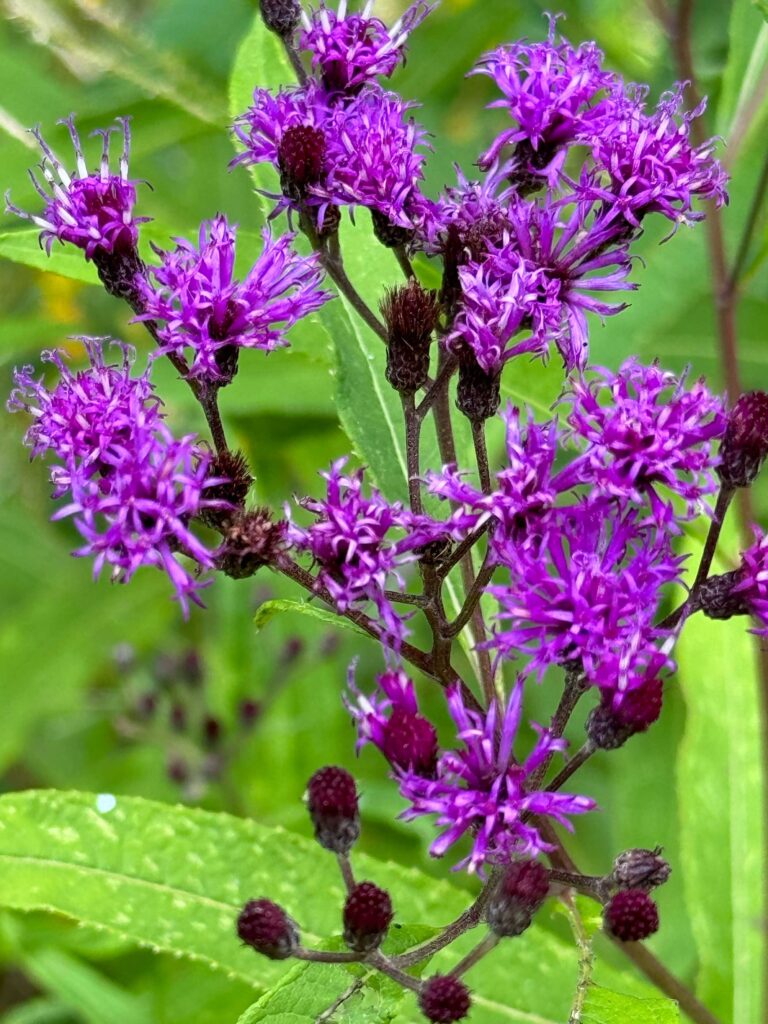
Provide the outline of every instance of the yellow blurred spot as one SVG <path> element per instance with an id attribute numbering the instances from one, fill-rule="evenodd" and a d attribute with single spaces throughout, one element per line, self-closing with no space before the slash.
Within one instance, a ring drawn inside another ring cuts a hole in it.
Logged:
<path id="1" fill-rule="evenodd" d="M 83 284 L 55 274 L 43 273 L 39 279 L 39 286 L 42 299 L 41 313 L 44 318 L 54 323 L 70 325 L 78 321 L 82 316 L 82 310 L 77 300 Z"/>

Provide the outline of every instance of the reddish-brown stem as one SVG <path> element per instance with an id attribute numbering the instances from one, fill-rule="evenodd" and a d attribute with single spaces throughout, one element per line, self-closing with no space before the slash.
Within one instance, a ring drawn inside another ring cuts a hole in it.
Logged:
<path id="1" fill-rule="evenodd" d="M 421 492 L 420 469 L 420 440 L 421 420 L 416 411 L 414 395 L 410 394 L 401 394 L 401 398 L 405 422 L 406 438 L 406 450 L 409 498 L 411 508 L 414 513 L 421 514 L 423 510 Z"/>
<path id="2" fill-rule="evenodd" d="M 489 495 L 492 489 L 485 434 L 485 426 L 484 422 L 472 421 L 472 431 L 475 454 L 481 488 L 484 494 Z"/>

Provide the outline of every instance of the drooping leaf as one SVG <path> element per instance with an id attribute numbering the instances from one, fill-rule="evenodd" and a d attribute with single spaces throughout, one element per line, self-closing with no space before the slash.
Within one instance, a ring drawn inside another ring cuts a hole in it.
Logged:
<path id="1" fill-rule="evenodd" d="M 336 614 L 318 601 L 312 602 L 300 600 L 280 599 L 265 601 L 258 609 L 254 618 L 254 624 L 257 630 L 262 630 L 274 616 L 286 613 L 295 613 L 310 617 L 323 623 L 351 631 L 361 636 L 368 636 L 348 619 Z"/>

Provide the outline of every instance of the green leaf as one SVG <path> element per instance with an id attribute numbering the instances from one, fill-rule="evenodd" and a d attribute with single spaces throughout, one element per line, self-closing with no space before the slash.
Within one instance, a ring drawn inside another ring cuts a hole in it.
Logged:
<path id="1" fill-rule="evenodd" d="M 768 21 L 768 0 L 752 0 L 753 3 L 759 10 Z"/>
<path id="2" fill-rule="evenodd" d="M 273 618 L 277 615 L 285 613 L 295 613 L 310 617 L 327 624 L 353 632 L 360 636 L 369 636 L 349 620 L 333 612 L 318 602 L 286 599 L 274 599 L 265 602 L 259 607 L 254 617 L 254 624 L 258 632 Z"/>
<path id="3" fill-rule="evenodd" d="M 740 146 L 747 127 L 746 121 L 753 123 L 762 118 L 766 109 L 758 94 L 763 76 L 768 64 L 768 26 L 761 24 L 758 12 L 754 8 L 753 0 L 734 0 L 730 16 L 728 57 L 723 73 L 722 90 L 716 117 L 717 130 L 731 145 Z M 726 156 L 732 163 L 735 155 L 729 151 Z"/>
<path id="4" fill-rule="evenodd" d="M 598 986 L 592 986 L 589 990 L 582 1017 L 582 1024 L 676 1024 L 681 1020 L 677 1003 L 667 999 L 646 999 L 620 994 Z"/>
<path id="5" fill-rule="evenodd" d="M 686 623 L 677 650 L 680 682 L 687 706 L 686 726 L 677 761 L 677 782 L 680 811 L 681 860 L 684 866 L 683 880 L 690 922 L 699 954 L 698 996 L 724 1021 L 757 1021 L 760 1016 L 765 935 L 762 927 L 763 849 L 761 754 L 757 650 L 755 639 L 747 631 L 749 622 L 741 617 L 718 623 L 696 614 Z"/>
<path id="6" fill-rule="evenodd" d="M 72 246 L 65 246 L 55 243 L 49 256 L 39 243 L 39 228 L 9 231 L 0 234 L 0 257 L 40 270 L 85 283 L 95 285 L 100 284 L 95 268 L 92 263 L 86 261 L 82 252 Z"/>

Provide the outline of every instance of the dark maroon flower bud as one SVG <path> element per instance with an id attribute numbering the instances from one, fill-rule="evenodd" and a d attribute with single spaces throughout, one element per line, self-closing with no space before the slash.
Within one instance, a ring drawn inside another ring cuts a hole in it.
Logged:
<path id="1" fill-rule="evenodd" d="M 487 922 L 492 931 L 501 936 L 516 936 L 522 934 L 531 924 L 533 916 L 548 894 L 550 885 L 549 873 L 543 865 L 533 859 L 511 863 L 505 870 L 501 878 L 494 888 L 486 912 Z"/>
<path id="2" fill-rule="evenodd" d="M 278 159 L 281 176 L 281 185 L 284 193 L 297 201 L 306 195 L 308 186 L 317 184 L 323 176 L 326 150 L 326 141 L 324 133 L 320 129 L 307 125 L 296 125 L 285 130 L 278 146 Z"/>
<path id="3" fill-rule="evenodd" d="M 239 703 L 238 716 L 241 724 L 245 729 L 249 729 L 253 727 L 261 715 L 263 709 L 261 702 L 250 699 L 245 699 Z"/>
<path id="4" fill-rule="evenodd" d="M 223 528 L 244 509 L 246 498 L 253 480 L 247 461 L 243 453 L 226 451 L 216 456 L 210 464 L 207 474 L 208 479 L 222 479 L 226 482 L 207 487 L 205 493 L 207 499 L 224 502 L 223 507 L 207 507 L 199 517 L 205 523 L 215 528 Z"/>
<path id="5" fill-rule="evenodd" d="M 412 772 L 425 777 L 433 777 L 435 773 L 438 753 L 438 736 L 432 723 L 419 714 L 414 714 L 395 706 L 384 728 L 382 752 L 393 767 Z"/>
<path id="6" fill-rule="evenodd" d="M 370 952 L 381 944 L 393 919 L 392 903 L 389 894 L 371 882 L 365 881 L 356 885 L 348 895 L 343 911 L 344 939 L 346 943 L 352 950 L 362 953 Z"/>
<path id="7" fill-rule="evenodd" d="M 750 486 L 757 476 L 768 452 L 768 393 L 761 391 L 753 391 L 741 395 L 730 412 L 720 449 L 720 463 L 716 470 L 724 486 L 734 488 Z"/>
<path id="8" fill-rule="evenodd" d="M 146 267 L 137 250 L 132 247 L 121 246 L 109 251 L 102 247 L 97 247 L 91 257 L 103 286 L 110 295 L 127 302 L 135 312 L 141 313 L 144 309 L 142 294 L 136 281 L 146 274 Z"/>
<path id="9" fill-rule="evenodd" d="M 372 208 L 371 213 L 374 235 L 379 242 L 386 247 L 394 249 L 407 244 L 413 239 L 414 235 L 413 229 L 402 227 L 392 223 L 384 214 Z"/>
<path id="10" fill-rule="evenodd" d="M 618 856 L 614 862 L 611 878 L 618 887 L 628 889 L 641 889 L 647 892 L 665 883 L 668 879 L 671 872 L 670 864 L 661 856 L 661 848 L 657 847 L 653 850 L 639 848 L 628 850 Z"/>
<path id="11" fill-rule="evenodd" d="M 610 750 L 619 748 L 633 735 L 647 730 L 658 718 L 661 712 L 663 696 L 663 682 L 659 679 L 649 679 L 638 687 L 625 693 L 619 705 L 614 707 L 612 695 L 606 693 L 601 703 L 590 714 L 587 720 L 587 735 L 597 749 Z"/>
<path id="12" fill-rule="evenodd" d="M 300 637 L 296 636 L 288 639 L 280 654 L 280 663 L 282 667 L 289 667 L 301 657 L 305 646 L 304 642 Z"/>
<path id="13" fill-rule="evenodd" d="M 189 779 L 190 775 L 189 768 L 185 760 L 180 757 L 173 757 L 167 762 L 166 770 L 168 778 L 177 785 L 184 785 Z"/>
<path id="14" fill-rule="evenodd" d="M 181 657 L 179 665 L 179 679 L 191 689 L 197 689 L 204 683 L 204 669 L 202 659 L 199 652 L 193 648 L 189 648 Z"/>
<path id="15" fill-rule="evenodd" d="M 230 578 L 241 579 L 251 576 L 261 567 L 274 564 L 283 549 L 286 526 L 284 521 L 275 522 L 269 509 L 262 507 L 242 514 L 230 523 L 226 531 L 222 545 L 216 550 L 216 566 Z"/>
<path id="16" fill-rule="evenodd" d="M 297 27 L 300 20 L 301 9 L 298 0 L 260 0 L 261 14 L 266 27 L 284 39 L 290 37 Z"/>
<path id="17" fill-rule="evenodd" d="M 186 707 L 182 704 L 176 703 L 170 708 L 169 723 L 173 731 L 181 733 L 185 731 L 187 724 L 187 714 Z"/>
<path id="18" fill-rule="evenodd" d="M 469 1011 L 471 1003 L 470 993 L 465 984 L 459 979 L 450 975 L 436 975 L 423 982 L 418 999 L 420 1008 L 425 1017 L 435 1024 L 451 1024 L 466 1017 Z"/>
<path id="19" fill-rule="evenodd" d="M 263 899 L 251 900 L 246 903 L 237 920 L 237 933 L 240 939 L 259 953 L 273 960 L 282 960 L 291 957 L 299 945 L 299 932 L 296 924 L 280 906 L 269 900 Z"/>
<path id="20" fill-rule="evenodd" d="M 696 593 L 696 605 L 709 618 L 720 620 L 725 620 L 737 615 L 750 615 L 750 607 L 742 591 L 734 591 L 735 586 L 742 580 L 742 574 L 740 570 L 735 570 L 721 575 L 711 576 L 701 584 Z"/>
<path id="21" fill-rule="evenodd" d="M 202 725 L 202 738 L 205 745 L 210 748 L 217 746 L 221 739 L 222 733 L 222 723 L 217 717 L 210 715 L 206 715 L 203 720 Z"/>
<path id="22" fill-rule="evenodd" d="M 307 787 L 308 809 L 315 828 L 315 837 L 322 847 L 337 853 L 347 853 L 359 837 L 360 829 L 357 788 L 354 778 L 344 769 L 336 766 L 327 766 L 317 771 L 310 779 Z"/>
<path id="23" fill-rule="evenodd" d="M 483 422 L 496 414 L 500 405 L 500 372 L 488 374 L 482 369 L 472 353 L 467 351 L 460 357 L 456 404 L 459 410 L 473 422 Z"/>
<path id="24" fill-rule="evenodd" d="M 622 941 L 641 941 L 658 931 L 659 923 L 658 908 L 647 892 L 639 888 L 621 890 L 612 897 L 604 910 L 604 926 L 607 932 Z"/>
<path id="25" fill-rule="evenodd" d="M 411 279 L 407 285 L 388 290 L 380 308 L 387 325 L 388 337 L 386 378 L 395 390 L 403 394 L 412 394 L 426 383 L 429 375 L 430 351 L 433 331 L 437 322 L 438 304 L 435 292 L 423 289 L 417 280 Z"/>
<path id="26" fill-rule="evenodd" d="M 135 713 L 138 718 L 144 721 L 151 719 L 154 715 L 157 709 L 157 697 L 154 692 L 149 691 L 140 695 L 137 699 L 135 705 Z"/>

